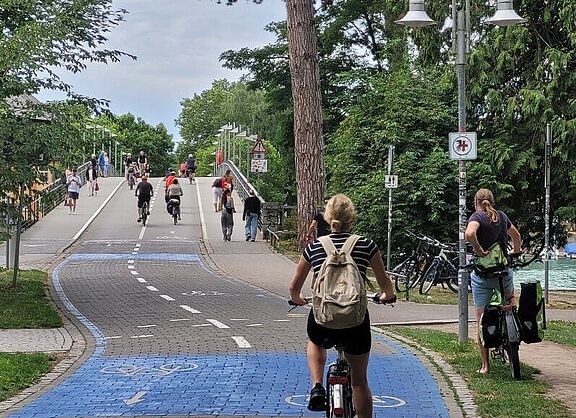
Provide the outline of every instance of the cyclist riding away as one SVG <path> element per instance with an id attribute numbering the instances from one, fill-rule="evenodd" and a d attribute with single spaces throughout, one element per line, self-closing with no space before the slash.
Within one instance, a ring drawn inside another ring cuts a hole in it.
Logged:
<path id="1" fill-rule="evenodd" d="M 186 164 L 187 169 L 186 170 L 187 175 L 191 184 L 194 180 L 196 168 L 196 164 L 194 156 L 191 154 L 189 154 L 188 157 Z"/>
<path id="2" fill-rule="evenodd" d="M 183 192 L 182 188 L 179 183 L 176 177 L 172 182 L 172 184 L 168 187 L 167 192 L 167 208 L 168 212 L 172 215 L 174 210 L 178 210 L 178 219 L 181 220 L 180 210 L 181 196 L 183 196 Z"/>
<path id="3" fill-rule="evenodd" d="M 395 299 L 395 295 L 393 285 L 386 272 L 379 249 L 373 241 L 364 237 L 352 236 L 350 231 L 356 218 L 356 211 L 350 199 L 344 195 L 340 194 L 331 198 L 326 205 L 324 216 L 333 232 L 326 237 L 315 240 L 307 245 L 298 263 L 294 277 L 289 286 L 291 301 L 295 304 L 304 306 L 307 302 L 300 293 L 311 268 L 314 274 L 315 281 L 327 256 L 322 240 L 328 238 L 339 252 L 349 238 L 356 239 L 349 253 L 357 266 L 362 279 L 367 282 L 366 269 L 371 266 L 381 292 L 380 301 L 384 303 Z M 359 418 L 372 418 L 372 396 L 367 379 L 367 370 L 371 341 L 370 321 L 367 310 L 360 325 L 348 328 L 338 329 L 328 328 L 317 323 L 316 316 L 311 309 L 308 319 L 307 330 L 309 339 L 307 350 L 308 363 L 313 387 L 310 393 L 308 409 L 314 411 L 326 410 L 326 392 L 322 384 L 326 359 L 327 340 L 332 344 L 341 344 L 352 371 L 353 400 Z"/>
<path id="4" fill-rule="evenodd" d="M 504 212 L 495 209 L 495 202 L 492 192 L 487 189 L 479 189 L 476 194 L 474 200 L 476 211 L 470 216 L 465 233 L 466 241 L 472 245 L 475 254 L 479 257 L 485 257 L 495 250 L 501 249 L 502 253 L 507 254 L 508 235 L 512 238 L 513 248 L 513 255 L 521 252 L 521 235 Z M 490 366 L 489 362 L 488 349 L 483 347 L 480 337 L 481 331 L 480 327 L 482 315 L 486 306 L 490 304 L 495 289 L 499 289 L 499 279 L 492 277 L 483 277 L 475 271 L 471 272 L 471 284 L 477 322 L 479 326 L 478 335 L 478 345 L 481 357 L 481 367 L 478 372 L 484 374 L 488 374 Z M 503 297 L 512 304 L 516 304 L 514 293 L 513 276 L 512 269 L 508 268 L 508 276 L 503 279 L 504 291 Z"/>
<path id="5" fill-rule="evenodd" d="M 147 181 L 147 177 L 143 176 L 141 180 L 138 184 L 135 191 L 135 196 L 138 196 L 138 217 L 137 222 L 142 222 L 142 211 L 143 203 L 147 202 L 149 209 L 150 205 L 150 199 L 153 194 L 153 186 Z"/>

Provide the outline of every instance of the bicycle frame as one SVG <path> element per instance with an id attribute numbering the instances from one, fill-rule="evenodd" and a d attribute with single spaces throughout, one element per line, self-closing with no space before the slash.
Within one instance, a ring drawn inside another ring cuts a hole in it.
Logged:
<path id="1" fill-rule="evenodd" d="M 326 417 L 333 417 L 352 418 L 355 414 L 352 392 L 351 369 L 349 364 L 346 359 L 341 345 L 335 345 L 338 355 L 336 361 L 328 366 L 328 370 L 326 374 L 327 406 L 326 411 Z"/>

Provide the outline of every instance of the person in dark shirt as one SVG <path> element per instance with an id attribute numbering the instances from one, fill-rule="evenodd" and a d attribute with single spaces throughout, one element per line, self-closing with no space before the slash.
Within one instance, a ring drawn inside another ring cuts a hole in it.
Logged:
<path id="1" fill-rule="evenodd" d="M 149 208 L 151 195 L 153 197 L 153 186 L 147 181 L 147 177 L 143 176 L 137 186 L 135 190 L 135 196 L 138 196 L 138 218 L 137 222 L 142 222 L 142 211 L 143 203 L 147 202 Z"/>
<path id="2" fill-rule="evenodd" d="M 245 231 L 246 241 L 254 242 L 256 238 L 258 220 L 261 215 L 261 203 L 259 198 L 255 194 L 254 190 L 251 189 L 249 192 L 249 197 L 244 201 L 243 221 L 245 221 Z"/>
<path id="3" fill-rule="evenodd" d="M 489 189 L 479 189 L 475 195 L 474 201 L 476 211 L 470 216 L 465 233 L 465 238 L 472 246 L 475 254 L 479 257 L 487 256 L 490 248 L 498 242 L 503 249 L 507 249 L 508 236 L 512 237 L 513 253 L 521 253 L 521 237 L 519 232 L 509 219 L 505 213 L 495 208 L 494 196 Z M 472 294 L 476 311 L 477 322 L 479 325 L 486 305 L 490 303 L 494 290 L 499 288 L 499 280 L 495 278 L 481 277 L 473 270 L 471 277 Z M 508 269 L 508 275 L 503 280 L 505 298 L 515 305 L 514 287 L 512 273 L 512 269 Z M 489 372 L 489 362 L 488 349 L 483 347 L 479 333 L 477 341 L 481 357 L 481 368 L 477 371 L 485 375 Z"/>
<path id="4" fill-rule="evenodd" d="M 305 239 L 306 244 L 312 241 L 316 238 L 330 234 L 330 227 L 324 218 L 325 204 L 330 200 L 331 196 L 326 196 L 324 199 L 324 206 L 316 211 L 315 215 L 308 229 Z"/>

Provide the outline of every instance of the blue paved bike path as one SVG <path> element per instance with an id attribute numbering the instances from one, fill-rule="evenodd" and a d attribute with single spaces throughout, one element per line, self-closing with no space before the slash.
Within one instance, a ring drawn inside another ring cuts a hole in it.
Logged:
<path id="1" fill-rule="evenodd" d="M 90 330 L 96 341 L 96 348 L 92 356 L 68 378 L 45 394 L 10 416 L 15 418 L 26 417 L 153 416 L 211 415 L 244 416 L 322 416 L 322 413 L 311 413 L 305 408 L 309 382 L 305 353 L 282 352 L 238 353 L 176 356 L 106 356 L 106 342 L 101 331 L 70 302 L 60 284 L 59 273 L 66 260 L 53 271 L 53 286 L 68 309 Z M 375 335 L 370 363 L 369 378 L 374 397 L 375 417 L 449 417 L 448 411 L 435 381 L 426 368 L 415 355 L 387 337 Z M 78 254 L 69 257 L 67 261 L 93 257 L 108 257 L 110 254 Z M 202 264 L 198 256 L 190 253 L 186 261 Z M 153 254 L 140 254 L 141 257 L 154 257 Z"/>

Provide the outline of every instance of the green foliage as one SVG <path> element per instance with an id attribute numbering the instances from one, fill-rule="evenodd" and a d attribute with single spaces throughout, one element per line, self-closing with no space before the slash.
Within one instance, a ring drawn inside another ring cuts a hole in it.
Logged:
<path id="1" fill-rule="evenodd" d="M 40 1 L 26 0 L 15 1 L 9 0 L 0 0 L 0 74 L 2 81 L 0 85 L 0 98 L 36 93 L 42 88 L 50 90 L 60 90 L 77 97 L 72 91 L 71 87 L 61 79 L 54 69 L 60 67 L 74 73 L 82 71 L 88 62 L 117 62 L 122 56 L 135 57 L 118 50 L 110 50 L 103 48 L 107 40 L 107 33 L 121 22 L 126 10 L 112 10 L 112 0 L 84 0 Z"/>
<path id="2" fill-rule="evenodd" d="M 357 231 L 368 235 L 381 245 L 385 242 L 387 230 L 388 192 L 384 187 L 387 165 L 388 145 L 395 145 L 394 173 L 399 176 L 399 188 L 394 190 L 393 209 L 395 238 L 401 236 L 404 228 L 425 232 L 440 239 L 453 241 L 457 238 L 455 228 L 449 229 L 447 224 L 457 225 L 457 182 L 456 165 L 448 157 L 445 134 L 455 122 L 452 109 L 451 86 L 441 72 L 428 73 L 419 75 L 401 71 L 388 75 L 368 77 L 364 80 L 364 94 L 358 98 L 357 103 L 348 109 L 348 116 L 331 138 L 327 154 L 327 165 L 329 172 L 328 188 L 330 193 L 342 192 L 350 196 L 355 203 L 358 212 Z M 404 239 L 393 239 L 404 252 L 410 244 Z"/>
<path id="3" fill-rule="evenodd" d="M 163 124 L 153 126 L 147 123 L 141 118 L 128 113 L 123 115 L 105 115 L 93 121 L 99 125 L 108 127 L 115 135 L 114 140 L 119 142 L 119 146 L 122 154 L 131 153 L 134 157 L 138 155 L 140 151 L 144 151 L 148 159 L 151 170 L 151 175 L 156 176 L 163 176 L 169 167 L 177 169 L 174 163 L 173 151 L 174 145 L 172 136 Z"/>

